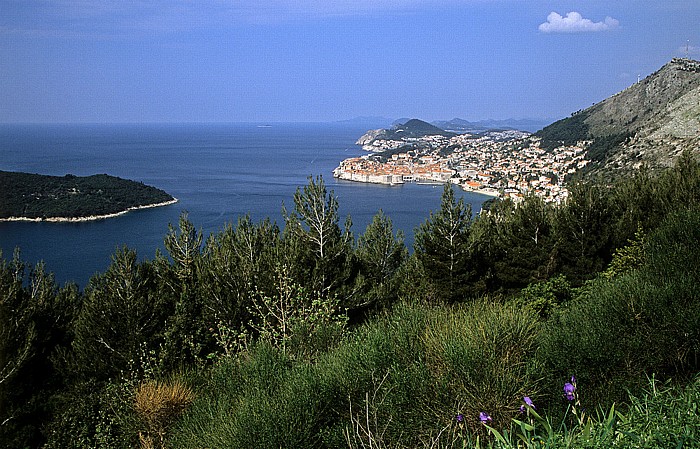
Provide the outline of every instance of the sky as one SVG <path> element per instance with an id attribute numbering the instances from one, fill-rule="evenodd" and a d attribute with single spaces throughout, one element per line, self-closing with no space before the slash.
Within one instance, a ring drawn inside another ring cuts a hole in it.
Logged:
<path id="1" fill-rule="evenodd" d="M 659 69 L 674 57 L 700 58 L 700 0 L 221 0 L 0 0 L 0 123 L 283 122 L 318 122 L 348 120 L 357 117 L 414 117 L 426 120 L 467 119 L 559 119 L 604 99 Z"/>

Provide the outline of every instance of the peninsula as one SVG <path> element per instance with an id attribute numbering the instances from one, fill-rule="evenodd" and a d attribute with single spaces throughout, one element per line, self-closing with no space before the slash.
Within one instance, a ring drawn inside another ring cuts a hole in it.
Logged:
<path id="1" fill-rule="evenodd" d="M 685 150 L 700 159 L 700 61 L 683 58 L 674 58 L 659 70 L 611 97 L 549 125 L 533 134 L 517 130 L 477 130 L 472 123 L 460 119 L 432 124 L 414 119 L 389 129 L 370 130 L 356 142 L 369 154 L 343 160 L 334 171 L 334 177 L 352 181 L 398 185 L 407 182 L 450 182 L 469 190 L 518 200 L 525 195 L 533 194 L 549 202 L 561 203 L 568 198 L 567 182 L 573 179 L 599 178 L 609 180 L 628 177 L 644 167 L 657 172 L 673 165 Z M 452 131 L 446 131 L 436 125 L 445 126 Z"/>
<path id="2" fill-rule="evenodd" d="M 174 204 L 178 200 L 162 190 L 142 183 L 104 174 L 81 177 L 72 175 L 54 176 L 16 172 L 0 171 L 0 221 L 27 221 L 72 222 L 98 220 L 121 215 L 133 210 Z"/>
<path id="3" fill-rule="evenodd" d="M 453 183 L 466 190 L 492 196 L 509 197 L 517 200 L 527 193 L 533 193 L 548 201 L 560 203 L 566 199 L 568 192 L 564 186 L 565 177 L 586 165 L 585 153 L 586 141 L 560 146 L 549 152 L 540 147 L 540 138 L 527 132 L 511 129 L 459 134 L 448 132 L 417 119 L 413 119 L 390 130 L 374 130 L 367 133 L 356 142 L 370 154 L 366 156 L 344 159 L 334 171 L 334 176 L 341 179 L 361 182 L 397 185 L 408 182 L 427 183 Z"/>

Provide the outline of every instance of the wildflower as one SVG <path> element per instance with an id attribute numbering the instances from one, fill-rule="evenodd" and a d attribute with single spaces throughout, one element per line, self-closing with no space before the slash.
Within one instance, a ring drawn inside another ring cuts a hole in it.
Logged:
<path id="1" fill-rule="evenodd" d="M 461 414 L 457 414 L 455 418 L 458 423 L 462 423 L 464 420 L 464 415 L 460 413 Z"/>
<path id="2" fill-rule="evenodd" d="M 575 393 L 576 387 L 574 383 L 570 383 L 568 382 L 564 384 L 564 394 L 567 400 L 572 401 L 575 399 Z M 572 380 L 574 380 L 575 382 L 575 380 L 572 376 Z"/>
<path id="3" fill-rule="evenodd" d="M 492 421 L 492 419 L 488 413 L 484 412 L 480 412 L 479 417 L 480 421 L 485 424 L 486 423 L 490 421 Z"/>
<path id="4" fill-rule="evenodd" d="M 530 397 L 526 396 L 523 399 L 525 403 L 520 406 L 520 412 L 525 414 L 526 410 L 526 406 L 528 406 L 536 410 L 536 407 Z"/>

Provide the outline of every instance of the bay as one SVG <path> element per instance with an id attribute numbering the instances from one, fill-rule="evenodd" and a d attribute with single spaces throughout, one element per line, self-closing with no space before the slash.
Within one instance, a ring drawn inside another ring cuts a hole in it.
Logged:
<path id="1" fill-rule="evenodd" d="M 123 245 L 135 249 L 141 258 L 153 258 L 157 249 L 163 250 L 163 239 L 170 224 L 177 225 L 180 213 L 187 211 L 189 219 L 207 236 L 248 213 L 255 222 L 268 217 L 283 225 L 282 205 L 292 209 L 294 191 L 307 183 L 310 176 L 322 176 L 327 186 L 338 198 L 342 226 L 347 216 L 352 218 L 354 235 L 360 235 L 380 208 L 406 236 L 407 246 L 412 247 L 414 229 L 439 207 L 442 187 L 411 184 L 388 186 L 358 183 L 333 179 L 332 171 L 342 159 L 364 154 L 354 143 L 366 130 L 362 126 L 335 123 L 291 124 L 282 123 L 264 124 L 238 124 L 41 125 L 0 125 L 0 170 L 17 171 L 62 176 L 66 174 L 81 176 L 103 173 L 143 182 L 162 189 L 179 199 L 179 203 L 169 206 L 135 211 L 119 217 L 92 222 L 66 223 L 0 222 L 0 248 L 5 259 L 10 259 L 15 248 L 20 248 L 22 259 L 31 265 L 43 259 L 48 270 L 54 273 L 59 285 L 72 280 L 83 288 L 92 275 L 106 269 L 115 250 Z M 463 197 L 477 212 L 488 197 L 456 189 L 457 197 Z"/>

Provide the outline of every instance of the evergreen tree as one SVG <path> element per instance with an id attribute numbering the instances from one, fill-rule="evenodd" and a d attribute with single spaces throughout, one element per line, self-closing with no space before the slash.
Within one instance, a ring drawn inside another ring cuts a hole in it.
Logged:
<path id="1" fill-rule="evenodd" d="M 467 294 L 473 291 L 472 279 L 473 268 L 470 264 L 470 244 L 469 239 L 471 222 L 471 205 L 465 205 L 463 199 L 456 201 L 453 188 L 450 184 L 446 184 L 442 195 L 441 208 L 437 213 L 431 213 L 430 218 L 418 227 L 415 238 L 415 251 L 423 266 L 427 275 L 432 282 L 440 298 L 452 302 L 464 299 Z"/>
<path id="2" fill-rule="evenodd" d="M 252 299 L 260 294 L 271 296 L 274 289 L 274 266 L 278 262 L 277 257 L 280 236 L 278 227 L 267 219 L 257 224 L 253 223 L 248 215 L 239 219 L 235 228 L 228 224 L 223 231 L 210 237 L 207 241 L 202 256 L 199 284 L 199 291 L 203 301 L 203 318 L 213 331 L 220 349 L 228 354 L 237 349 L 238 339 L 249 320 L 248 311 L 252 305 Z"/>
<path id="3" fill-rule="evenodd" d="M 19 251 L 16 251 L 12 261 L 8 263 L 0 257 L 0 443 L 9 441 L 8 431 L 16 428 L 17 404 L 13 402 L 14 396 L 13 392 L 18 386 L 16 380 L 18 374 L 32 356 L 33 345 L 36 335 L 35 329 L 31 319 L 31 311 L 28 306 L 27 293 L 23 288 L 23 283 L 25 266 L 20 260 Z"/>
<path id="4" fill-rule="evenodd" d="M 76 323 L 73 347 L 76 362 L 74 368 L 85 379 L 105 380 L 121 374 L 141 375 L 143 368 L 140 364 L 142 357 L 160 346 L 165 318 L 168 311 L 156 289 L 156 278 L 150 263 L 138 263 L 136 251 L 122 248 L 112 256 L 112 263 L 104 274 L 97 275 L 92 278 L 85 290 L 85 300 Z"/>
<path id="5" fill-rule="evenodd" d="M 60 290 L 56 287 L 53 275 L 46 271 L 44 263 L 40 262 L 25 276 L 25 264 L 21 262 L 17 250 L 11 263 L 5 263 L 0 253 L 0 447 L 40 447 L 44 442 L 42 425 L 50 419 L 53 396 L 65 386 L 66 379 L 54 364 L 59 351 L 65 351 L 68 344 L 69 328 L 74 318 L 79 299 L 76 285 L 70 284 Z"/>
<path id="6" fill-rule="evenodd" d="M 565 205 L 557 210 L 555 218 L 554 232 L 556 237 L 555 258 L 557 265 L 557 271 L 563 274 L 575 285 L 579 285 L 599 272 L 610 262 L 614 248 L 614 225 L 618 219 L 617 207 L 612 200 L 609 189 L 599 186 L 582 184 L 578 184 L 571 189 L 569 198 Z"/>
<path id="7" fill-rule="evenodd" d="M 290 212 L 284 211 L 286 225 L 284 237 L 287 256 L 292 256 L 288 268 L 292 269 L 292 277 L 296 273 L 305 273 L 305 280 L 302 284 L 308 285 L 313 291 L 325 297 L 338 293 L 339 289 L 345 285 L 349 277 L 350 259 L 353 238 L 350 232 L 351 223 L 348 218 L 344 231 L 339 227 L 338 204 L 337 198 L 332 191 L 328 192 L 322 177 L 309 178 L 309 183 L 302 189 L 297 189 L 294 198 L 294 209 Z"/>
<path id="8" fill-rule="evenodd" d="M 554 269 L 554 263 L 552 259 L 552 253 L 554 245 L 553 226 L 553 208 L 538 197 L 529 194 L 519 203 L 514 205 L 501 222 L 499 240 L 502 256 L 496 263 L 496 270 L 500 286 L 509 290 L 518 290 L 533 282 L 547 279 L 552 273 Z"/>
<path id="9" fill-rule="evenodd" d="M 173 311 L 168 320 L 165 332 L 163 363 L 168 368 L 182 367 L 197 362 L 202 362 L 213 346 L 208 325 L 203 321 L 203 299 L 198 293 L 197 288 L 201 271 L 201 257 L 202 235 L 188 218 L 187 213 L 183 212 L 180 216 L 177 230 L 170 224 L 164 243 L 173 264 L 168 263 L 162 256 L 157 257 L 156 264 L 162 294 L 167 295 Z"/>
<path id="10" fill-rule="evenodd" d="M 394 236 L 392 220 L 381 211 L 373 217 L 372 222 L 368 225 L 364 233 L 358 239 L 356 254 L 360 264 L 362 276 L 360 282 L 363 286 L 362 291 L 364 301 L 359 306 L 364 307 L 381 304 L 386 305 L 396 300 L 396 290 L 393 285 L 395 276 L 399 268 L 408 256 L 408 251 L 404 244 L 404 237 L 401 230 Z"/>
<path id="11" fill-rule="evenodd" d="M 482 293 L 498 291 L 503 288 L 502 279 L 498 274 L 501 265 L 506 258 L 506 251 L 505 236 L 507 235 L 508 223 L 512 216 L 515 205 L 510 199 L 501 200 L 497 199 L 492 201 L 488 210 L 483 210 L 476 216 L 470 229 L 471 262 L 476 272 L 475 290 Z"/>

